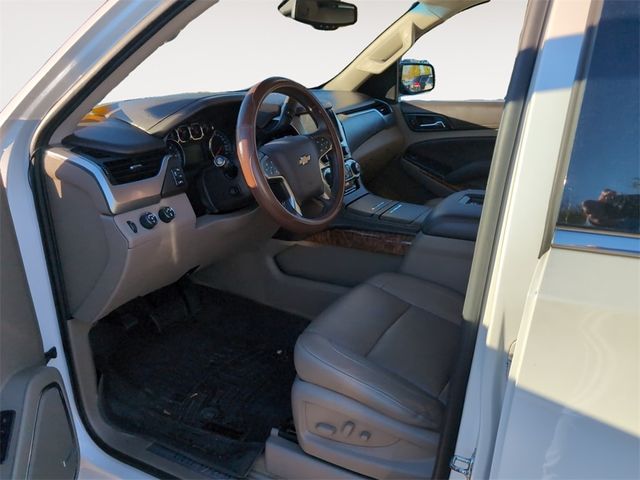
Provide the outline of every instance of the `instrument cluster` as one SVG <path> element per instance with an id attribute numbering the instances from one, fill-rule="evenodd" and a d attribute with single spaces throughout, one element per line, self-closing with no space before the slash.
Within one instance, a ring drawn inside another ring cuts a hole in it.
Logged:
<path id="1" fill-rule="evenodd" d="M 192 122 L 192 123 L 181 125 L 172 130 L 167 137 L 167 140 L 176 142 L 184 151 L 184 167 L 187 168 L 215 159 L 218 157 L 233 158 L 235 151 L 235 144 L 227 133 L 212 123 L 206 122 Z"/>

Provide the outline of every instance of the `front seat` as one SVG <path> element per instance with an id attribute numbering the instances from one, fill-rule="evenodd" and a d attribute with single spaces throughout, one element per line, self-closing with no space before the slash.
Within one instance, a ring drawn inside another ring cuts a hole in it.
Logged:
<path id="1" fill-rule="evenodd" d="M 306 453 L 356 472 L 375 478 L 424 478 L 429 476 L 434 466 L 440 430 L 443 423 L 447 387 L 458 351 L 461 330 L 463 297 L 453 290 L 403 274 L 390 273 L 377 276 L 355 288 L 313 321 L 298 339 L 295 349 L 295 364 L 298 376 L 292 390 L 293 413 L 299 444 Z"/>

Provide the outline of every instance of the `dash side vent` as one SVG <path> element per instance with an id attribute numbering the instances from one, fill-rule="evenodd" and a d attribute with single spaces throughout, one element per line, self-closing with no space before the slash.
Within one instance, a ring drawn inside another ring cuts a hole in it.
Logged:
<path id="1" fill-rule="evenodd" d="M 375 104 L 375 109 L 385 116 L 390 114 L 392 113 L 391 108 L 387 103 L 380 101 L 376 101 Z"/>
<path id="2" fill-rule="evenodd" d="M 159 172 L 162 164 L 163 154 L 154 153 L 125 158 L 107 160 L 102 163 L 103 168 L 107 174 L 111 183 L 115 185 L 125 184 L 150 178 L 156 176 Z"/>

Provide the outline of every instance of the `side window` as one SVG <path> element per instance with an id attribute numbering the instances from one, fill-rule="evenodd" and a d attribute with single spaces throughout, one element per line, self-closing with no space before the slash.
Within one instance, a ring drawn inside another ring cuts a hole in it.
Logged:
<path id="1" fill-rule="evenodd" d="M 522 28 L 527 0 L 493 0 L 462 12 L 424 35 L 404 54 L 403 59 L 427 60 L 434 67 L 436 80 L 434 89 L 428 92 L 415 95 L 404 95 L 402 99 L 437 100 L 457 101 L 462 100 L 494 100 L 503 99 L 506 94 L 518 49 L 519 39 Z"/>
<path id="2" fill-rule="evenodd" d="M 597 30 L 590 63 L 586 71 L 586 82 L 576 127 L 558 220 L 559 226 L 640 234 L 640 22 L 640 3 L 635 0 L 606 0 Z"/>

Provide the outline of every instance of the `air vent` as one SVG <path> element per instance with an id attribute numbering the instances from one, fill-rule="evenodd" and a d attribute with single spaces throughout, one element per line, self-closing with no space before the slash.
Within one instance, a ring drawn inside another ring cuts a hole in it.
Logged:
<path id="1" fill-rule="evenodd" d="M 156 153 L 136 156 L 127 158 L 104 161 L 103 166 L 109 177 L 110 182 L 115 185 L 124 184 L 133 182 L 153 177 L 159 173 L 162 163 L 163 155 Z"/>
<path id="2" fill-rule="evenodd" d="M 378 111 L 383 115 L 387 115 L 392 113 L 391 107 L 387 104 L 381 101 L 376 101 L 375 106 L 374 108 Z"/>

